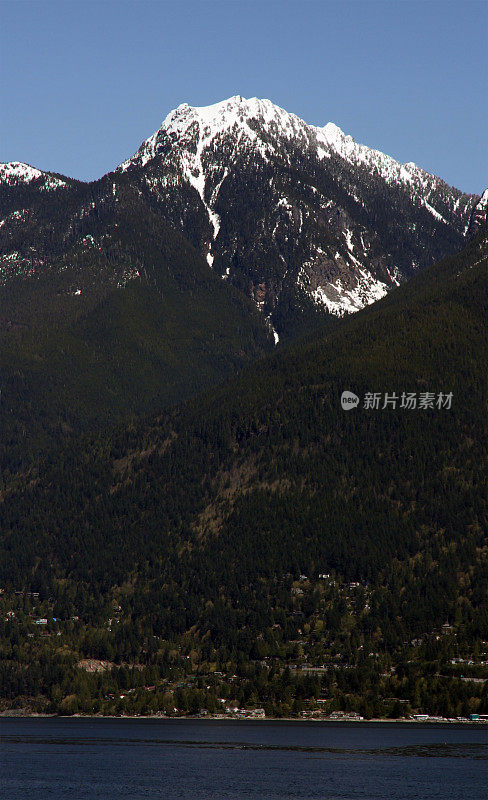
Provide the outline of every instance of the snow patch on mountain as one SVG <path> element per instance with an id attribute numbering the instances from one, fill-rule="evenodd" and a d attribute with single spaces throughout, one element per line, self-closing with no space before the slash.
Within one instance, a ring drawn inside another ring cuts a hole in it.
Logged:
<path id="1" fill-rule="evenodd" d="M 0 180 L 5 182 L 18 181 L 28 182 L 40 178 L 43 174 L 41 171 L 21 162 L 0 163 Z"/>
<path id="2" fill-rule="evenodd" d="M 466 227 L 466 233 L 470 236 L 474 235 L 480 228 L 488 223 L 488 189 L 486 189 L 472 210 L 469 222 Z"/>
<path id="3" fill-rule="evenodd" d="M 486 213 L 488 209 L 488 188 L 483 193 L 481 197 L 476 205 L 473 210 L 473 214 L 479 214 Z"/>
<path id="4" fill-rule="evenodd" d="M 66 185 L 64 181 L 49 174 L 36 169 L 25 163 L 15 162 L 0 163 L 0 183 L 11 184 L 26 183 L 30 183 L 35 180 L 42 178 L 43 182 L 42 188 L 47 189 L 54 189 Z"/>
<path id="5" fill-rule="evenodd" d="M 318 142 L 333 151 L 350 164 L 364 166 L 375 172 L 389 183 L 394 183 L 407 186 L 411 189 L 424 191 L 427 186 L 441 183 L 436 177 L 427 173 L 411 161 L 403 164 L 378 150 L 372 149 L 362 144 L 357 143 L 350 135 L 346 135 L 335 123 L 329 122 L 322 128 L 315 128 Z M 431 213 L 437 214 L 436 210 L 431 208 Z"/>
<path id="6" fill-rule="evenodd" d="M 437 219 L 445 224 L 448 224 L 442 215 L 438 212 L 424 199 L 422 202 L 425 208 Z"/>
<path id="7" fill-rule="evenodd" d="M 331 313 L 340 317 L 350 313 L 354 313 L 366 306 L 385 296 L 389 290 L 388 286 L 374 277 L 367 269 L 359 271 L 359 275 L 356 280 L 356 286 L 350 288 L 339 278 L 334 281 L 318 287 L 311 293 L 314 300 L 317 304 L 322 305 Z"/>
<path id="8" fill-rule="evenodd" d="M 488 208 L 488 187 L 483 193 L 477 205 L 477 207 L 484 208 Z"/>

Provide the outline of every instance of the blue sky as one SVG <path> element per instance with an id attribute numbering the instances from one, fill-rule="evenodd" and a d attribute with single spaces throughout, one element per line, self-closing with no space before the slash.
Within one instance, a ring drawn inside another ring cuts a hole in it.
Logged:
<path id="1" fill-rule="evenodd" d="M 135 152 L 141 142 L 157 129 L 168 112 L 182 102 L 204 106 L 235 94 L 268 98 L 317 126 L 333 121 L 358 141 L 381 150 L 402 161 L 413 161 L 467 192 L 480 192 L 488 185 L 488 71 L 486 54 L 488 39 L 488 3 L 484 0 L 421 0 L 294 0 L 244 0 L 116 1 L 0 0 L 0 161 L 18 160 L 85 180 L 99 177 Z"/>

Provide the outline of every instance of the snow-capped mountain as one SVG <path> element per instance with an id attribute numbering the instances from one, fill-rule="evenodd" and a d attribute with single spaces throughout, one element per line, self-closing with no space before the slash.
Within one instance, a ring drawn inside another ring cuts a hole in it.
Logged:
<path id="1" fill-rule="evenodd" d="M 49 173 L 43 172 L 24 163 L 20 162 L 8 162 L 6 163 L 0 163 L 0 185 L 5 185 L 14 187 L 24 184 L 30 184 L 36 182 L 39 189 L 46 190 L 56 189 L 66 185 L 65 181 Z"/>
<path id="2" fill-rule="evenodd" d="M 146 208 L 180 232 L 200 252 L 216 275 L 252 299 L 267 321 L 276 340 L 300 329 L 299 319 L 325 311 L 339 316 L 358 310 L 427 265 L 462 248 L 477 197 L 464 194 L 411 163 L 403 164 L 380 152 L 357 143 L 331 122 L 320 128 L 311 125 L 267 100 L 234 98 L 200 109 L 183 104 L 169 114 L 159 129 L 143 143 L 135 155 L 99 181 L 85 184 L 45 173 L 18 162 L 0 165 L 0 284 L 35 277 L 49 270 L 64 274 L 71 293 L 95 290 L 97 285 L 123 286 L 148 272 L 135 256 L 122 257 L 123 214 L 142 214 Z M 95 265 L 101 253 L 118 252 L 103 269 Z"/>
<path id="3" fill-rule="evenodd" d="M 390 288 L 460 244 L 474 200 L 410 163 L 404 164 L 356 142 L 331 122 L 321 128 L 312 126 L 267 100 L 237 96 L 203 109 L 183 104 L 168 115 L 159 130 L 143 143 L 135 155 L 117 170 L 137 183 L 141 191 L 149 192 L 165 214 L 205 255 L 209 264 L 224 278 L 250 294 L 267 315 L 276 316 L 281 297 L 297 289 L 330 312 L 340 315 L 356 310 L 384 295 Z"/>

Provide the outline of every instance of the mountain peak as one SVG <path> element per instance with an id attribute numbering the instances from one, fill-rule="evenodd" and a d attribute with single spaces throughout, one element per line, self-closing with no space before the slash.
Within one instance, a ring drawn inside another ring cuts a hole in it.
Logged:
<path id="1" fill-rule="evenodd" d="M 289 113 L 269 100 L 255 97 L 247 99 L 240 95 L 236 95 L 229 98 L 207 106 L 192 106 L 187 103 L 181 104 L 167 115 L 161 127 L 165 128 L 174 123 L 175 120 L 187 119 L 191 118 L 200 120 L 203 124 L 214 125 L 218 122 L 226 127 L 231 127 L 236 122 L 244 123 L 245 119 L 251 117 L 261 117 L 269 121 L 273 118 L 293 117 L 298 120 L 295 115 Z M 304 125 L 303 121 L 299 120 Z"/>
<path id="2" fill-rule="evenodd" d="M 264 131 L 268 132 L 271 125 L 279 136 L 288 140 L 313 135 L 314 128 L 295 115 L 278 106 L 268 99 L 251 98 L 247 99 L 240 95 L 235 95 L 225 100 L 206 106 L 198 107 L 183 103 L 169 113 L 158 130 L 143 143 L 135 155 L 121 164 L 119 168 L 123 172 L 135 163 L 142 167 L 157 154 L 157 147 L 163 138 L 169 137 L 171 142 L 180 141 L 183 146 L 187 143 L 188 137 L 209 141 L 216 136 L 232 130 L 239 131 L 247 140 L 255 142 L 261 138 L 256 131 L 254 120 L 258 122 Z"/>
<path id="3" fill-rule="evenodd" d="M 186 232 L 192 242 L 226 281 L 241 281 L 260 309 L 273 314 L 286 279 L 295 270 L 295 283 L 318 304 L 335 313 L 351 312 L 374 300 L 426 262 L 424 231 L 417 234 L 419 214 L 426 231 L 441 226 L 440 239 L 462 218 L 462 236 L 473 201 L 411 163 L 403 164 L 378 150 L 359 143 L 332 121 L 321 127 L 311 125 L 267 99 L 235 95 L 216 103 L 201 107 L 183 103 L 169 113 L 158 130 L 142 144 L 137 153 L 118 168 L 121 173 L 128 170 L 159 203 L 173 225 Z M 373 195 L 391 192 L 398 218 L 405 212 L 416 243 L 409 257 L 393 238 L 385 251 L 366 217 L 373 199 Z M 244 215 L 249 230 L 258 225 L 251 242 L 242 237 L 238 215 Z M 266 207 L 266 214 L 256 224 L 248 201 L 252 192 L 257 210 Z M 279 265 L 272 277 L 260 265 L 268 261 L 270 250 Z M 243 274 L 238 272 L 245 261 L 249 270 Z M 441 252 L 432 250 L 431 261 Z M 328 237 L 322 236 L 325 226 L 329 231 Z"/>
<path id="4" fill-rule="evenodd" d="M 77 189 L 66 213 L 64 207 L 71 180 L 16 162 L 0 166 L 0 184 L 4 200 L 0 222 L 5 250 L 0 256 L 0 280 L 8 281 L 32 274 L 53 256 L 50 238 L 36 233 L 47 212 L 37 197 L 62 184 L 59 208 L 64 220 L 58 252 L 65 252 L 67 240 L 82 253 L 92 248 L 104 253 L 100 230 L 110 224 L 110 237 L 116 236 L 114 218 L 126 213 L 143 217 L 149 209 L 184 236 L 220 278 L 251 300 L 264 316 L 275 338 L 315 325 L 318 308 L 339 316 L 354 311 L 382 296 L 394 286 L 463 243 L 472 208 L 480 198 L 464 195 L 411 163 L 405 164 L 357 142 L 332 121 L 321 127 L 311 125 L 267 99 L 236 95 L 207 106 L 191 106 L 186 101 L 168 113 L 161 126 L 117 172 L 78 195 Z M 143 274 L 139 260 L 116 278 L 123 286 L 127 275 Z M 74 276 L 73 290 L 89 288 L 89 276 L 83 286 Z M 117 192 L 121 172 L 128 192 Z M 32 238 L 28 238 L 26 220 L 29 209 Z"/>
<path id="5" fill-rule="evenodd" d="M 38 179 L 43 174 L 40 170 L 36 169 L 25 163 L 16 161 L 12 161 L 12 162 L 0 163 L 0 182 L 29 182 Z"/>
<path id="6" fill-rule="evenodd" d="M 332 121 L 321 127 L 311 125 L 296 115 L 287 111 L 268 99 L 245 98 L 239 94 L 210 105 L 198 107 L 183 103 L 169 113 L 158 130 L 144 142 L 134 156 L 121 164 L 119 170 L 124 171 L 136 164 L 142 168 L 160 152 L 166 153 L 176 145 L 181 151 L 188 150 L 189 159 L 196 148 L 199 152 L 216 138 L 228 133 L 234 137 L 235 149 L 244 145 L 253 146 L 265 157 L 273 153 L 282 153 L 284 143 L 291 143 L 321 160 L 335 155 L 354 166 L 367 167 L 389 183 L 411 187 L 414 183 L 422 194 L 430 187 L 442 183 L 438 178 L 427 173 L 412 162 L 404 164 L 379 151 L 357 142 Z"/>
<path id="7" fill-rule="evenodd" d="M 16 161 L 0 163 L 0 184 L 12 184 L 17 185 L 23 183 L 27 184 L 40 179 L 44 179 L 44 188 L 50 189 L 65 185 L 65 182 L 60 179 L 55 177 L 50 174 L 37 169 L 25 163 Z"/>

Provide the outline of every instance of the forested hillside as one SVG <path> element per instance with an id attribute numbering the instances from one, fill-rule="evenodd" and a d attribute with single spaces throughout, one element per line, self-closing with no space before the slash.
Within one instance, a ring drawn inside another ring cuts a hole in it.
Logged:
<path id="1" fill-rule="evenodd" d="M 487 238 L 482 232 L 464 252 L 425 271 L 378 303 L 345 320 L 334 330 L 314 335 L 246 368 L 240 376 L 167 414 L 72 442 L 25 470 L 3 473 L 1 494 L 2 676 L 4 703 L 67 711 L 217 710 L 219 697 L 279 715 L 322 707 L 398 716 L 410 708 L 453 716 L 486 708 L 486 654 L 488 634 L 487 467 Z M 345 413 L 339 401 L 345 389 L 360 397 L 359 406 Z M 84 658 L 104 660 L 100 673 L 87 672 Z M 402 393 L 416 396 L 416 407 L 402 407 Z"/>
<path id="2" fill-rule="evenodd" d="M 43 449 L 59 443 L 67 432 L 80 433 L 101 425 L 160 410 L 181 401 L 231 375 L 243 365 L 273 348 L 273 337 L 252 303 L 217 277 L 193 247 L 139 199 L 131 189 L 120 189 L 119 203 L 99 204 L 94 212 L 97 191 L 83 187 L 83 204 L 91 211 L 77 221 L 73 202 L 58 197 L 48 200 L 53 205 L 35 225 L 45 231 L 44 240 L 64 241 L 63 249 L 53 255 L 40 272 L 12 282 L 0 289 L 0 364 L 2 412 L 0 416 L 0 464 L 4 472 L 29 463 Z M 73 232 L 69 247 L 61 234 L 70 219 Z"/>

